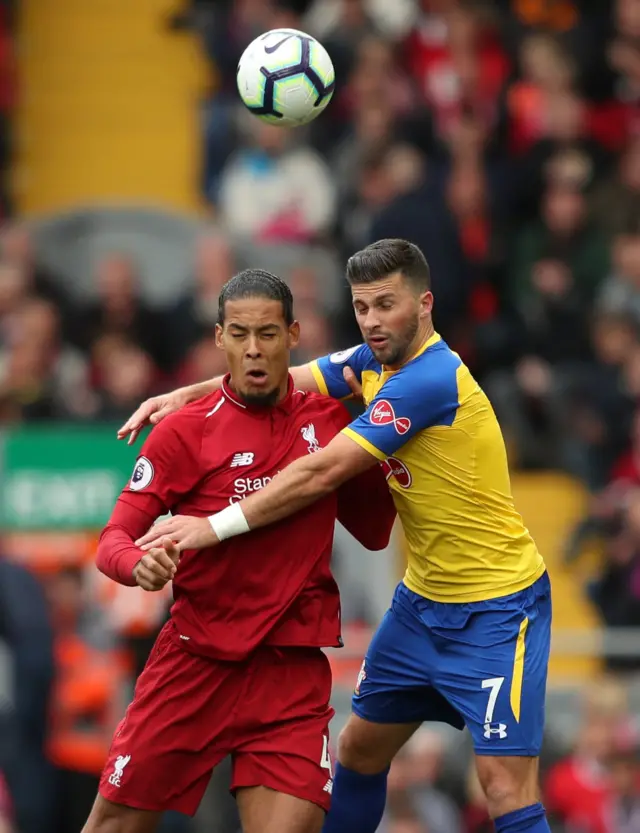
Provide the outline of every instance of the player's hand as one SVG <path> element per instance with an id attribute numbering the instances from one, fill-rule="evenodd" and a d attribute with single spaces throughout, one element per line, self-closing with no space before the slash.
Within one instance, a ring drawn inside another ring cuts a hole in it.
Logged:
<path id="1" fill-rule="evenodd" d="M 362 391 L 362 385 L 358 380 L 353 370 L 349 367 L 345 367 L 343 370 L 343 377 L 349 386 L 352 392 L 352 396 L 350 398 L 357 400 L 362 400 L 363 396 Z"/>
<path id="2" fill-rule="evenodd" d="M 179 552 L 189 549 L 201 549 L 214 546 L 219 542 L 207 518 L 177 515 L 159 522 L 150 529 L 146 534 L 136 541 L 136 545 L 147 552 L 159 546 L 163 539 L 167 536 L 176 545 Z"/>
<path id="3" fill-rule="evenodd" d="M 180 388 L 167 394 L 150 398 L 144 401 L 117 432 L 117 437 L 121 440 L 128 437 L 128 445 L 133 444 L 141 431 L 148 424 L 155 425 L 167 416 L 188 404 L 190 400 L 187 388 Z"/>
<path id="4" fill-rule="evenodd" d="M 166 584 L 174 578 L 180 558 L 180 551 L 170 538 L 164 537 L 159 541 L 159 546 L 149 549 L 134 568 L 133 574 L 138 586 L 147 591 L 153 592 L 161 590 Z"/>

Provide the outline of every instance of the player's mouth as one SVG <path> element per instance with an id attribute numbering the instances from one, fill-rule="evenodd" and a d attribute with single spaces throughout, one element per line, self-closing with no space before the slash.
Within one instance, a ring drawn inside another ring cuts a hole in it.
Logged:
<path id="1" fill-rule="evenodd" d="M 268 379 L 268 375 L 266 371 L 258 369 L 254 369 L 246 371 L 246 377 L 250 384 L 254 386 L 262 387 L 267 383 Z"/>
<path id="2" fill-rule="evenodd" d="M 381 349 L 385 348 L 388 344 L 388 337 L 380 335 L 373 335 L 375 336 L 370 336 L 367 340 L 370 347 L 377 349 Z"/>

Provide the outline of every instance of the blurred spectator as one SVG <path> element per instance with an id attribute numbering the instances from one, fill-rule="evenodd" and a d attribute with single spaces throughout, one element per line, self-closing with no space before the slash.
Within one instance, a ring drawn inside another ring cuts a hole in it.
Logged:
<path id="1" fill-rule="evenodd" d="M 462 833 L 462 824 L 459 812 L 452 799 L 437 786 L 445 750 L 445 745 L 442 735 L 430 728 L 424 727 L 417 731 L 394 761 L 394 774 L 392 783 L 396 791 L 404 791 L 409 800 L 413 815 L 421 830 L 425 829 L 432 833 Z M 391 823 L 389 830 L 396 829 Z"/>
<path id="2" fill-rule="evenodd" d="M 512 84 L 508 90 L 506 104 L 510 125 L 510 147 L 516 153 L 526 152 L 539 140 L 545 138 L 550 130 L 556 129 L 552 116 L 559 114 L 558 102 L 569 102 L 574 89 L 576 78 L 576 67 L 570 53 L 565 50 L 560 42 L 547 34 L 532 34 L 523 41 L 519 53 L 521 79 Z"/>
<path id="3" fill-rule="evenodd" d="M 216 345 L 214 332 L 210 335 L 203 337 L 192 349 L 179 369 L 177 375 L 178 385 L 184 385 L 195 384 L 205 378 L 211 378 L 217 375 L 224 375 L 228 370 L 224 353 Z"/>
<path id="4" fill-rule="evenodd" d="M 297 364 L 310 361 L 318 356 L 331 352 L 334 342 L 328 318 L 317 307 L 307 304 L 298 304 L 295 311 L 296 316 L 300 324 L 300 342 L 292 361 Z"/>
<path id="5" fill-rule="evenodd" d="M 430 176 L 429 168 L 420 154 L 410 146 L 398 146 L 391 149 L 384 161 L 383 188 L 387 188 L 392 198 L 379 211 L 372 222 L 367 243 L 377 239 L 402 237 L 414 243 L 428 253 L 433 291 L 436 301 L 434 311 L 435 324 L 444 337 L 448 337 L 456 321 L 466 310 L 469 291 L 468 278 L 460 250 L 458 234 L 453 219 L 437 189 L 437 184 Z"/>
<path id="6" fill-rule="evenodd" d="M 99 779 L 115 728 L 123 712 L 126 693 L 124 684 L 129 672 L 127 660 L 117 647 L 100 610 L 86 604 L 84 578 L 80 568 L 64 568 L 48 580 L 47 591 L 55 633 L 55 651 L 57 671 L 56 686 L 54 691 L 48 745 L 49 756 L 57 769 L 58 805 L 56 833 L 79 833 L 89 813 L 96 795 Z"/>
<path id="7" fill-rule="evenodd" d="M 543 201 L 541 219 L 523 230 L 516 240 L 510 289 L 513 307 L 518 312 L 519 332 L 513 336 L 520 358 L 513 372 L 497 373 L 487 381 L 488 390 L 507 434 L 515 442 L 522 463 L 533 465 L 552 465 L 563 458 L 557 444 L 561 440 L 568 376 L 573 376 L 576 368 L 590 361 L 591 353 L 588 325 L 589 309 L 598 285 L 606 273 L 608 254 L 605 241 L 588 222 L 584 195 L 573 187 L 554 185 L 548 188 Z"/>
<path id="8" fill-rule="evenodd" d="M 0 557 L 0 640 L 10 651 L 12 684 L 7 697 L 0 704 L 0 772 L 5 778 L 10 791 L 17 824 L 21 833 L 41 833 L 46 830 L 54 814 L 55 786 L 52 772 L 45 758 L 45 741 L 54 673 L 53 638 L 50 620 L 44 596 L 38 581 L 21 566 L 9 562 L 3 553 Z M 4 806 L 6 817 L 7 801 L 0 795 L 0 820 Z M 5 782 L 0 778 L 0 793 Z"/>
<path id="9" fill-rule="evenodd" d="M 640 136 L 631 140 L 619 160 L 616 173 L 603 183 L 593 196 L 593 215 L 599 227 L 611 236 L 640 234 Z"/>
<path id="10" fill-rule="evenodd" d="M 31 230 L 27 224 L 18 221 L 14 221 L 4 225 L 0 231 L 0 255 L 4 264 L 20 271 L 27 290 L 55 302 L 66 311 L 67 300 L 60 282 L 59 278 L 37 262 L 34 242 Z"/>
<path id="11" fill-rule="evenodd" d="M 182 362 L 190 349 L 204 337 L 213 334 L 218 315 L 218 295 L 223 284 L 232 277 L 237 270 L 234 255 L 228 238 L 220 232 L 211 231 L 200 236 L 196 243 L 193 268 L 193 283 L 188 290 L 177 302 L 168 313 L 164 336 L 170 346 L 170 357 L 169 364 L 171 369 Z"/>
<path id="12" fill-rule="evenodd" d="M 495 30 L 489 21 L 483 21 L 473 8 L 448 0 L 421 0 L 422 15 L 404 47 L 407 66 L 434 117 L 436 132 L 441 140 L 447 140 L 465 112 L 473 112 L 487 129 L 496 127 L 498 116 L 498 97 L 509 72 L 509 62 Z"/>
<path id="13" fill-rule="evenodd" d="M 581 724 L 573 751 L 569 756 L 555 765 L 548 774 L 544 788 L 545 805 L 550 816 L 556 817 L 571 829 L 579 830 L 583 833 L 610 833 L 607 816 L 611 788 L 607 766 L 621 731 L 626 729 L 628 718 L 628 703 L 624 687 L 614 680 L 604 678 L 596 685 L 585 691 L 582 706 Z"/>
<path id="14" fill-rule="evenodd" d="M 615 241 L 613 248 L 613 272 L 604 283 L 598 301 L 600 308 L 608 312 L 614 312 L 627 314 L 633 317 L 637 324 L 640 324 L 640 233 L 629 235 L 621 235 Z"/>
<path id="15" fill-rule="evenodd" d="M 156 380 L 156 372 L 150 357 L 136 344 L 118 335 L 105 335 L 94 343 L 92 351 L 97 378 L 97 394 L 100 402 L 94 418 L 106 421 L 124 421 L 141 397 L 145 397 L 151 394 Z"/>
<path id="16" fill-rule="evenodd" d="M 614 87 L 615 99 L 612 106 L 603 113 L 603 119 L 607 118 L 616 131 L 616 138 L 622 141 L 631 134 L 638 135 L 640 127 L 640 15 L 635 0 L 616 0 L 614 7 L 615 13 L 616 35 L 607 47 L 607 55 L 610 66 L 617 75 Z"/>
<path id="17" fill-rule="evenodd" d="M 114 253 L 103 258 L 97 268 L 97 300 L 86 307 L 76 312 L 73 333 L 75 342 L 86 351 L 101 335 L 120 335 L 131 339 L 151 355 L 156 362 L 162 363 L 165 359 L 162 320 L 158 314 L 149 308 L 142 296 L 135 264 L 126 254 Z"/>
<path id="18" fill-rule="evenodd" d="M 252 120 L 250 145 L 231 159 L 222 176 L 219 205 L 221 217 L 231 234 L 241 239 L 248 238 L 272 244 L 311 242 L 320 239 L 329 232 L 335 220 L 335 187 L 325 163 L 311 149 L 294 145 L 295 136 L 292 131 Z"/>
<path id="19" fill-rule="evenodd" d="M 83 356 L 62 341 L 60 315 L 50 301 L 35 299 L 25 302 L 13 318 L 9 342 L 0 353 L 0 405 L 7 420 L 13 421 L 88 417 L 94 412 L 95 402 L 89 387 L 87 364 Z"/>
<path id="20" fill-rule="evenodd" d="M 13 833 L 14 829 L 12 821 L 12 806 L 7 786 L 0 772 L 0 833 Z"/>
<path id="21" fill-rule="evenodd" d="M 465 804 L 463 809 L 464 827 L 465 833 L 493 833 L 493 823 L 489 816 L 485 797 L 476 770 L 475 764 L 472 760 L 468 766 L 465 787 Z"/>
<path id="22" fill-rule="evenodd" d="M 609 770 L 612 794 L 610 815 L 612 819 L 611 827 L 618 833 L 636 833 L 640 828 L 640 748 L 636 732 L 631 730 L 628 737 L 622 737 L 618 739 L 609 760 Z"/>
<path id="23" fill-rule="evenodd" d="M 330 55 L 333 63 L 337 78 L 346 78 L 350 74 L 359 45 L 367 37 L 378 33 L 376 24 L 370 13 L 364 0 L 341 0 L 336 6 L 335 17 L 329 28 L 322 36 L 322 41 Z"/>

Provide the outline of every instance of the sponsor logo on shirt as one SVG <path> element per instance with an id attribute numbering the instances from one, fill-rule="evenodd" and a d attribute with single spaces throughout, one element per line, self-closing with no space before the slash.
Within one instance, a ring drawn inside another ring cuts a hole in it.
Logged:
<path id="1" fill-rule="evenodd" d="M 129 485 L 130 491 L 139 491 L 150 485 L 154 477 L 154 467 L 148 458 L 144 457 L 139 457 L 135 464 L 132 476 Z"/>
<path id="2" fill-rule="evenodd" d="M 252 493 L 260 490 L 270 483 L 273 478 L 272 476 L 258 477 L 238 478 L 233 481 L 234 493 L 229 499 L 229 503 L 235 503 L 243 499 Z"/>
<path id="3" fill-rule="evenodd" d="M 394 457 L 389 457 L 380 464 L 384 472 L 387 482 L 393 476 L 398 485 L 406 489 L 410 487 L 412 483 L 412 475 L 405 463 Z"/>
<path id="4" fill-rule="evenodd" d="M 370 413 L 370 422 L 374 425 L 381 426 L 393 424 L 398 434 L 403 435 L 407 433 L 411 426 L 411 422 L 409 418 L 403 417 L 396 417 L 393 407 L 389 401 L 383 399 L 376 402 Z"/>
<path id="5" fill-rule="evenodd" d="M 240 467 L 247 466 L 252 464 L 255 456 L 253 452 L 239 452 L 234 454 L 230 464 L 230 468 L 236 467 Z"/>

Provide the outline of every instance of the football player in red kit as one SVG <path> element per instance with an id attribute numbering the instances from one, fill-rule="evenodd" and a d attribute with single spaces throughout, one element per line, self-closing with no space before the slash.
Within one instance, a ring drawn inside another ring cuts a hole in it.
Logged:
<path id="1" fill-rule="evenodd" d="M 194 814 L 216 764 L 229 753 L 233 759 L 233 784 L 245 833 L 318 833 L 331 800 L 332 774 L 328 749 L 331 679 L 328 661 L 321 648 L 341 646 L 339 594 L 329 566 L 336 517 L 370 550 L 387 546 L 395 513 L 382 469 L 375 467 L 287 520 L 234 539 L 212 550 L 178 552 L 169 538 L 145 555 L 133 542 L 166 512 L 207 517 L 262 487 L 292 460 L 323 448 L 350 420 L 343 406 L 322 396 L 295 390 L 288 372 L 289 351 L 297 345 L 299 328 L 293 319 L 292 296 L 286 284 L 267 272 L 249 269 L 230 280 L 220 294 L 216 342 L 225 352 L 231 373 L 220 390 L 169 417 L 151 433 L 99 542 L 98 568 L 116 581 L 152 591 L 173 580 L 174 606 L 137 683 L 134 698 L 116 732 L 95 804 L 83 833 L 152 833 L 165 809 Z"/>

